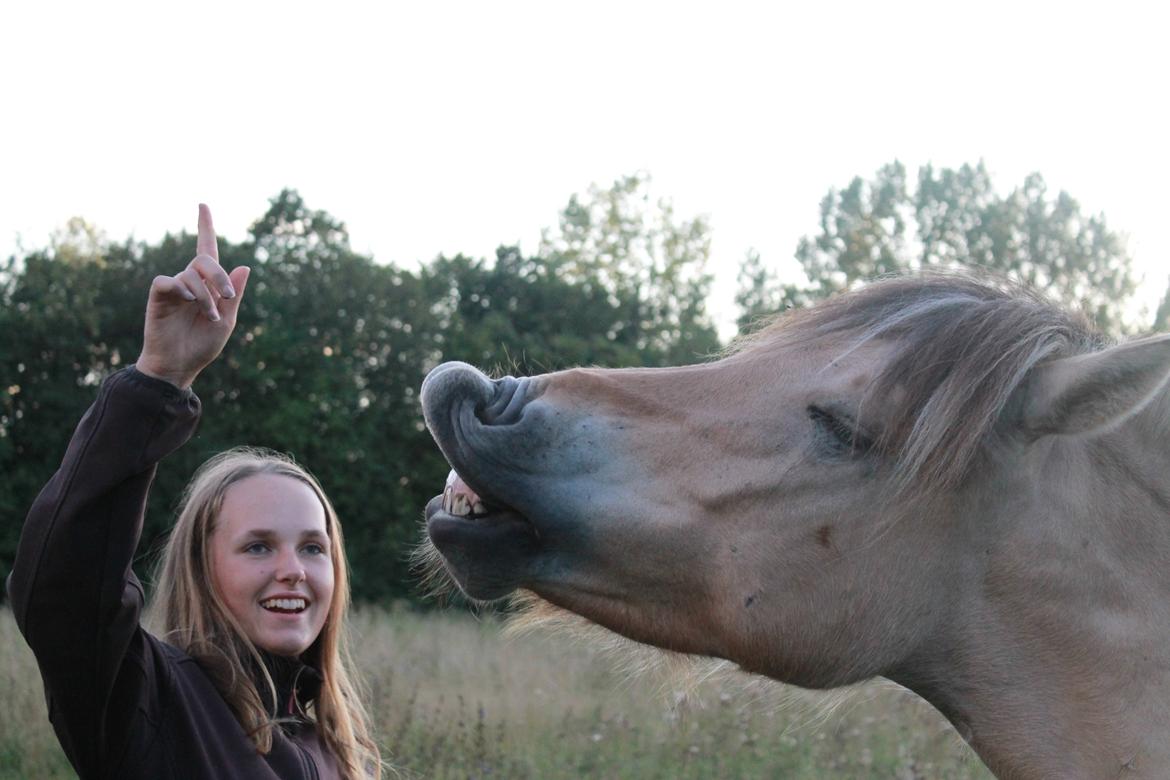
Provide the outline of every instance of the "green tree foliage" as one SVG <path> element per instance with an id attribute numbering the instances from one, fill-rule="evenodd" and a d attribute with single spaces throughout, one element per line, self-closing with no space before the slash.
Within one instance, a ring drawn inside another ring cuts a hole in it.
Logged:
<path id="1" fill-rule="evenodd" d="M 705 309 L 712 279 L 706 268 L 710 252 L 710 228 L 702 216 L 689 220 L 677 220 L 669 200 L 651 200 L 648 175 L 638 174 L 620 178 L 607 191 L 593 184 L 584 198 L 574 195 L 561 213 L 557 230 L 545 230 L 538 254 L 548 276 L 564 283 L 582 285 L 587 291 L 604 291 L 617 317 L 612 320 L 611 340 L 634 347 L 642 356 L 643 363 L 689 364 L 719 348 L 718 337 Z"/>
<path id="2" fill-rule="evenodd" d="M 423 506 L 441 487 L 448 468 L 423 427 L 416 394 L 427 371 L 445 359 L 461 359 L 500 373 L 535 373 L 581 364 L 656 365 L 693 359 L 718 345 L 704 309 L 707 227 L 644 208 L 645 222 L 623 221 L 621 239 L 604 245 L 601 228 L 576 231 L 571 248 L 526 258 L 516 247 L 502 247 L 493 260 L 440 257 L 415 274 L 352 252 L 344 224 L 324 212 L 309 209 L 294 190 L 279 193 L 240 245 L 219 240 L 223 266 L 251 265 L 253 271 L 237 327 L 222 356 L 201 375 L 195 387 L 204 403 L 204 416 L 195 438 L 163 463 L 156 479 L 144 532 L 145 549 L 156 548 L 170 526 L 181 489 L 200 462 L 226 448 L 246 443 L 289 452 L 318 475 L 344 521 L 356 595 L 364 600 L 417 596 L 407 560 L 418 535 Z M 157 245 L 111 243 L 93 227 L 76 219 L 53 238 L 49 249 L 10 259 L 0 269 L 0 470 L 0 579 L 11 565 L 24 513 L 59 461 L 71 431 L 105 376 L 136 359 L 141 344 L 143 311 L 150 282 L 157 274 L 174 274 L 195 253 L 194 235 L 165 236 Z M 625 209 L 637 186 L 615 195 L 594 190 L 590 194 Z M 678 304 L 668 298 L 677 292 L 691 296 Z"/>
<path id="3" fill-rule="evenodd" d="M 1170 331 L 1170 285 L 1169 283 L 1166 292 L 1154 318 L 1153 330 L 1163 332 Z"/>
<path id="4" fill-rule="evenodd" d="M 151 268 L 151 260 L 129 243 L 121 245 L 74 243 L 54 236 L 53 248 L 7 261 L 0 289 L 0 426 L 0 574 L 6 573 L 26 508 L 61 458 L 70 426 L 93 398 L 95 387 L 108 372 L 135 358 L 142 334 L 141 313 L 150 281 L 156 273 Z"/>
<path id="5" fill-rule="evenodd" d="M 795 286 L 781 283 L 778 273 L 765 263 L 758 251 L 752 249 L 747 252 L 739 268 L 737 279 L 738 286 L 735 298 L 735 303 L 738 309 L 737 327 L 741 333 L 750 332 L 769 320 L 774 315 L 788 306 L 789 298 L 794 298 L 800 293 Z"/>
<path id="6" fill-rule="evenodd" d="M 902 163 L 895 162 L 882 167 L 870 181 L 857 176 L 845 189 L 831 189 L 820 204 L 820 232 L 801 240 L 795 252 L 809 283 L 775 288 L 746 265 L 747 277 L 741 281 L 741 324 L 767 310 L 804 305 L 880 275 L 917 269 L 976 266 L 1014 277 L 1084 311 L 1104 330 L 1122 330 L 1122 310 L 1136 288 L 1122 237 L 1108 229 L 1103 215 L 1084 216 L 1077 201 L 1063 191 L 1051 197 L 1041 175 L 1034 173 L 1006 196 L 997 195 L 984 164 L 953 169 L 923 166 L 912 186 Z"/>
<path id="7" fill-rule="evenodd" d="M 498 248 L 494 264 L 460 255 L 452 258 L 440 257 L 422 271 L 421 277 L 429 299 L 437 302 L 433 313 L 438 317 L 435 336 L 437 350 L 500 374 L 529 375 L 577 365 L 639 365 L 643 354 L 629 339 L 629 332 L 620 328 L 623 309 L 613 304 L 607 292 L 595 285 L 568 282 L 551 272 L 549 266 L 537 257 L 524 257 L 516 246 Z"/>

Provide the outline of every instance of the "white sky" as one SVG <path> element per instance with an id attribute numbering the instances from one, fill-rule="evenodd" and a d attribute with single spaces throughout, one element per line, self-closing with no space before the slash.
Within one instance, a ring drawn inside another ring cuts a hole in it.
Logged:
<path id="1" fill-rule="evenodd" d="M 954 11 L 942 3 L 782 3 L 492 2 L 236 2 L 155 3 L 5 2 L 0 17 L 0 254 L 40 246 L 72 215 L 84 216 L 114 238 L 158 239 L 165 230 L 193 229 L 197 201 L 210 203 L 221 234 L 237 242 L 281 186 L 297 187 L 311 207 L 324 209 L 347 222 L 355 249 L 407 267 L 441 253 L 491 256 L 498 244 L 518 242 L 531 252 L 570 194 L 642 169 L 652 174 L 657 192 L 672 198 L 679 216 L 707 214 L 713 227 L 714 310 L 724 327 L 734 318 L 735 273 L 746 248 L 755 247 L 776 267 L 795 269 L 791 256 L 799 236 L 816 230 L 817 206 L 825 192 L 898 157 L 910 167 L 986 161 L 1001 192 L 1036 170 L 1128 236 L 1145 306 L 1155 308 L 1170 275 L 1166 188 L 1170 181 L 1168 14 L 1152 3 L 979 3 Z"/>

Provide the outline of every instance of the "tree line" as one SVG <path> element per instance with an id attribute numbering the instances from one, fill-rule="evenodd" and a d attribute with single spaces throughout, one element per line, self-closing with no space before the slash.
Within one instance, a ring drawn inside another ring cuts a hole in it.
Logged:
<path id="1" fill-rule="evenodd" d="M 442 255 L 412 271 L 352 251 L 343 221 L 309 207 L 294 190 L 280 191 L 240 244 L 219 241 L 222 264 L 252 266 L 247 300 L 223 356 L 202 373 L 196 387 L 206 409 L 195 439 L 162 463 L 150 499 L 138 571 L 158 548 L 172 518 L 183 485 L 201 461 L 222 449 L 245 443 L 289 452 L 319 476 L 344 521 L 357 599 L 417 598 L 408 555 L 420 534 L 421 508 L 441 488 L 448 468 L 423 427 L 416 394 L 427 371 L 444 360 L 459 359 L 498 373 L 533 374 L 576 365 L 657 366 L 697 362 L 716 354 L 722 346 L 707 308 L 710 285 L 710 226 L 703 217 L 679 218 L 668 201 L 651 199 L 647 176 L 634 175 L 572 197 L 533 255 L 502 245 L 492 259 Z M 995 196 L 983 166 L 920 171 L 917 190 L 907 187 L 905 168 L 895 163 L 824 198 L 820 234 L 804 239 L 796 252 L 807 277 L 803 283 L 781 282 L 754 252 L 741 263 L 739 302 L 741 327 L 752 328 L 762 315 L 811 302 L 876 274 L 973 260 L 1051 290 L 1058 297 L 1083 308 L 1105 328 L 1120 329 L 1122 307 L 1135 286 L 1122 242 L 1099 217 L 1085 217 L 1067 194 L 1049 198 L 1038 176 L 1004 199 Z M 154 275 L 175 273 L 194 253 L 194 235 L 168 235 L 156 244 L 108 241 L 76 219 L 45 248 L 9 258 L 0 269 L 0 576 L 10 569 L 25 511 L 61 459 L 69 434 L 105 376 L 137 358 L 146 292 Z M 1157 315 L 1163 328 L 1170 316 L 1170 296 Z"/>

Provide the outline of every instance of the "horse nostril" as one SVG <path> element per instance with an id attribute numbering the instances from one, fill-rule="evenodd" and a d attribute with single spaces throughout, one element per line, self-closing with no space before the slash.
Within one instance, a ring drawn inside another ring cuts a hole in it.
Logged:
<path id="1" fill-rule="evenodd" d="M 495 381 L 496 387 L 496 395 L 492 402 L 478 412 L 479 419 L 486 424 L 493 425 L 507 425 L 518 421 L 526 399 L 526 391 L 530 382 L 529 378 L 516 378 L 508 376 Z"/>

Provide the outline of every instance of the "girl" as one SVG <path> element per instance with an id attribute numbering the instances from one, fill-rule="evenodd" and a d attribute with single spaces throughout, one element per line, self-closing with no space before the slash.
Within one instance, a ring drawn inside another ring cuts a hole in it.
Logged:
<path id="1" fill-rule="evenodd" d="M 317 481 L 290 459 L 260 450 L 236 449 L 213 458 L 192 478 L 163 559 L 152 615 L 157 637 L 139 626 L 144 591 L 130 568 L 156 463 L 190 438 L 200 415 L 200 402 L 190 388 L 201 370 L 218 356 L 234 327 L 250 270 L 242 266 L 227 274 L 220 266 L 210 212 L 200 205 L 197 255 L 180 274 L 153 280 L 147 306 L 143 349 L 136 365 L 109 376 L 75 432 L 60 468 L 37 498 L 26 520 L 8 587 L 16 620 L 36 656 L 45 684 L 50 718 L 64 750 L 81 778 L 379 778 L 381 763 L 355 690 L 344 640 L 349 587 L 339 520 Z"/>

